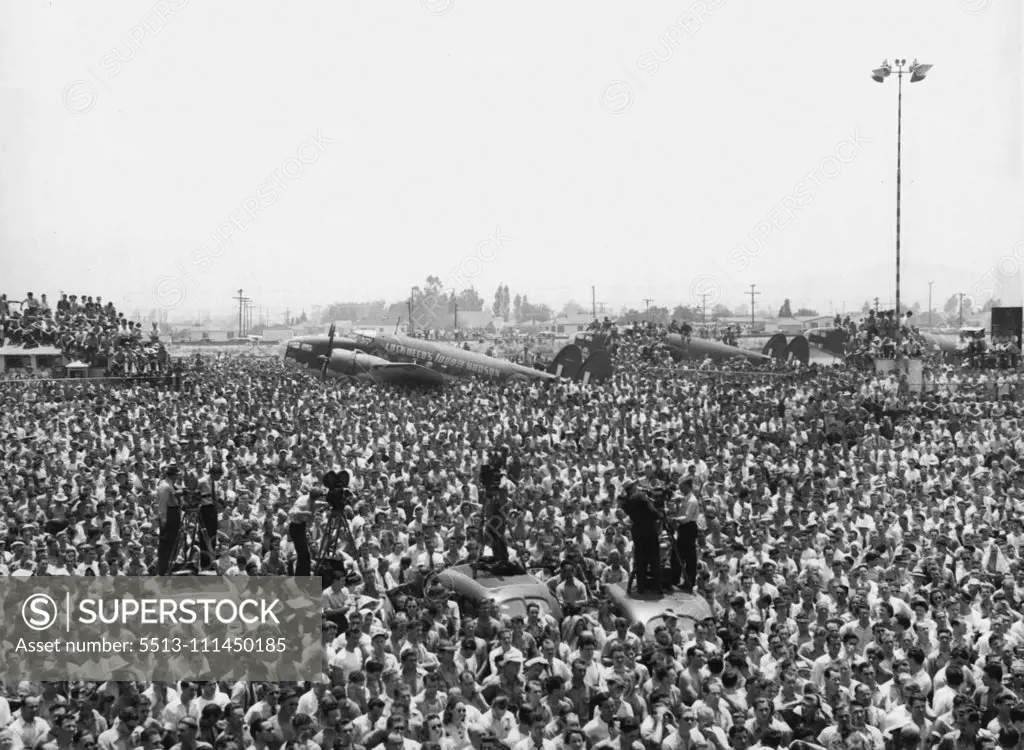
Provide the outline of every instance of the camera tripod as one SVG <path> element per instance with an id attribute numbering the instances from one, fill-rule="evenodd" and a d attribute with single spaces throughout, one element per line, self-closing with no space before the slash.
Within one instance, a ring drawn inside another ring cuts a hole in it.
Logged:
<path id="1" fill-rule="evenodd" d="M 685 565 L 678 550 L 676 536 L 678 531 L 663 515 L 657 522 L 659 529 L 658 533 L 659 543 L 658 563 L 663 581 L 666 575 L 665 562 L 661 554 L 661 539 L 663 535 L 667 537 L 669 553 L 667 562 L 671 571 L 676 564 L 682 570 L 685 578 Z M 632 592 L 637 578 L 637 572 L 635 564 L 631 569 L 626 588 L 627 594 Z M 689 582 L 692 587 L 696 582 Z"/>
<path id="2" fill-rule="evenodd" d="M 330 511 L 321 541 L 316 562 L 313 568 L 314 572 L 321 571 L 326 561 L 331 560 L 337 548 L 342 535 L 351 548 L 354 557 L 358 558 L 358 548 L 347 519 L 342 511 Z"/>
<path id="3" fill-rule="evenodd" d="M 325 473 L 321 481 L 327 491 L 325 500 L 328 508 L 328 517 L 315 563 L 312 567 L 312 573 L 322 575 L 326 567 L 324 563 L 331 562 L 330 569 L 337 573 L 338 569 L 333 556 L 337 550 L 340 539 L 343 533 L 346 542 L 350 545 L 353 558 L 358 560 L 359 550 L 345 514 L 345 508 L 352 499 L 352 494 L 349 488 L 351 474 L 345 469 L 338 472 L 332 470 Z"/>
<path id="4" fill-rule="evenodd" d="M 199 544 L 205 544 L 205 550 L 209 555 L 211 562 L 216 560 L 211 540 L 208 537 L 199 515 L 199 506 L 181 507 L 181 521 L 169 559 L 169 572 L 177 572 L 189 565 L 191 550 Z"/>

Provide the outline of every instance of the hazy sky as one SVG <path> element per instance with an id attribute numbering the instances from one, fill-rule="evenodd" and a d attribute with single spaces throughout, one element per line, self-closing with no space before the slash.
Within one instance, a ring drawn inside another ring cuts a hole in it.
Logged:
<path id="1" fill-rule="evenodd" d="M 926 301 L 931 280 L 937 305 L 955 291 L 978 294 L 982 277 L 1003 257 L 1002 297 L 1020 286 L 1013 249 L 1024 263 L 1021 12 L 1020 0 L 867 0 L 851 5 L 802 0 L 664 2 L 448 0 L 265 2 L 3 0 L 0 21 L 0 234 L 2 290 L 20 298 L 26 290 L 99 294 L 127 307 L 228 310 L 238 288 L 275 314 L 330 301 L 398 299 L 433 273 L 454 287 L 472 283 L 489 302 L 498 283 L 558 307 L 569 298 L 620 305 L 689 303 L 702 292 L 736 306 L 755 282 L 761 305 L 779 305 L 784 297 L 825 312 L 894 293 L 897 80 L 878 85 L 868 75 L 884 59 L 902 55 L 935 65 L 925 82 L 903 86 L 903 299 Z"/>

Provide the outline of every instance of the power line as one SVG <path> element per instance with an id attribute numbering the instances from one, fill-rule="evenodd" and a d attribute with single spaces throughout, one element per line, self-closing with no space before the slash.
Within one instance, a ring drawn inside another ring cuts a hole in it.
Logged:
<path id="1" fill-rule="evenodd" d="M 231 299 L 238 301 L 238 336 L 240 339 L 243 335 L 243 304 L 249 301 L 251 299 L 244 296 L 243 289 L 239 288 L 237 296 Z"/>
<path id="2" fill-rule="evenodd" d="M 706 324 L 706 299 L 711 293 L 705 292 L 700 295 L 702 302 L 702 324 Z"/>

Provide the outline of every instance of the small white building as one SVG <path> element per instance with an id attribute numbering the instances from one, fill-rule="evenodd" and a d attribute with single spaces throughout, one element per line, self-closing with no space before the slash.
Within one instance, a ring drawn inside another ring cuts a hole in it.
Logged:
<path id="1" fill-rule="evenodd" d="M 569 336 L 587 330 L 594 320 L 590 314 L 578 314 L 576 315 L 556 318 L 548 323 L 548 330 L 558 335 Z"/>
<path id="2" fill-rule="evenodd" d="M 262 334 L 262 343 L 278 343 L 289 340 L 295 336 L 293 328 L 285 326 L 264 327 Z"/>
<path id="3" fill-rule="evenodd" d="M 63 366 L 64 360 L 62 352 L 58 347 L 43 346 L 25 349 L 19 346 L 0 346 L 0 373 L 10 370 L 37 370 Z"/>
<path id="4" fill-rule="evenodd" d="M 766 326 L 766 330 L 773 330 L 784 333 L 788 335 L 793 335 L 802 333 L 805 329 L 804 324 L 798 319 L 791 317 L 775 318 L 767 328 Z"/>
<path id="5" fill-rule="evenodd" d="M 820 315 L 809 317 L 800 317 L 796 318 L 802 323 L 804 330 L 820 328 L 832 328 L 835 320 L 835 315 Z"/>
<path id="6" fill-rule="evenodd" d="M 219 329 L 200 327 L 192 327 L 174 332 L 172 336 L 172 341 L 178 343 L 196 343 L 227 342 L 236 339 L 236 330 Z"/>

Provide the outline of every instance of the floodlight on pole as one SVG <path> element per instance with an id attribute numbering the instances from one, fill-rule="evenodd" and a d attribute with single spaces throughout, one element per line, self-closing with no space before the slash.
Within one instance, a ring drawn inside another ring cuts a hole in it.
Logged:
<path id="1" fill-rule="evenodd" d="M 904 73 L 910 73 L 910 83 L 922 81 L 933 66 L 929 64 L 920 64 L 916 58 L 908 66 L 905 58 L 899 58 L 894 60 L 896 74 L 898 82 L 897 143 L 896 198 L 896 265 L 895 310 L 896 323 L 895 340 L 897 358 L 901 358 L 902 316 L 900 305 L 901 275 L 901 185 L 902 179 L 901 162 L 902 140 L 902 81 Z M 886 58 L 880 66 L 872 71 L 871 79 L 882 84 L 894 71 Z"/>

